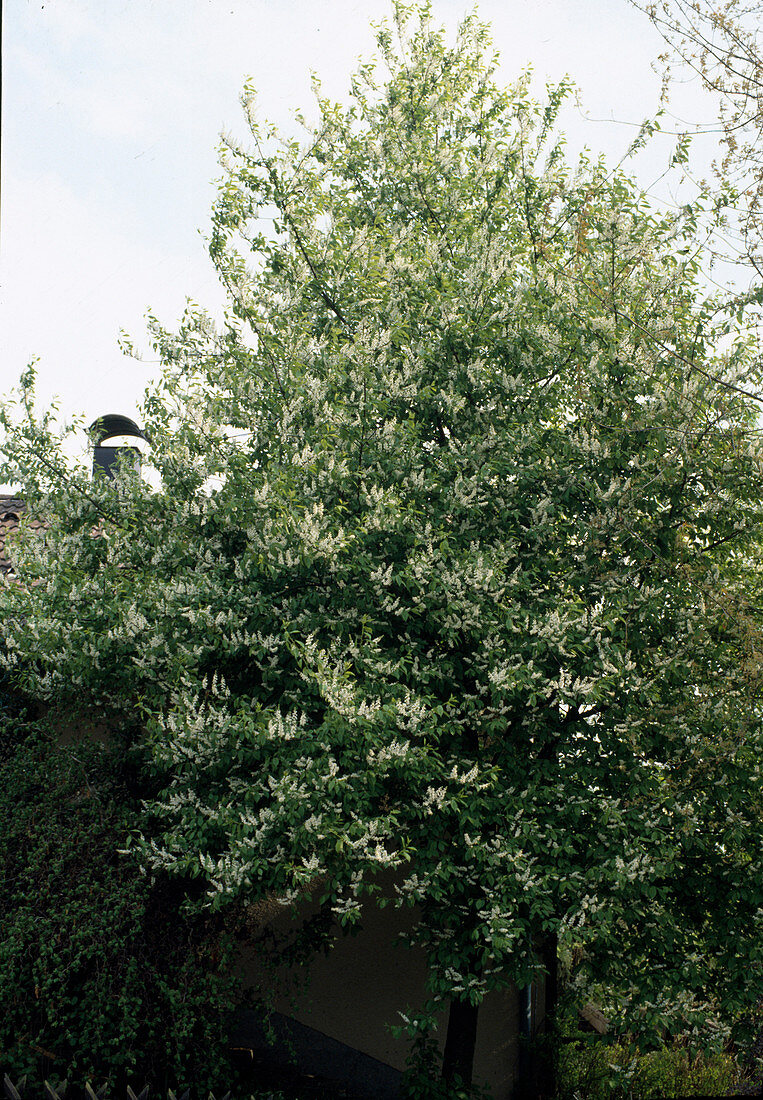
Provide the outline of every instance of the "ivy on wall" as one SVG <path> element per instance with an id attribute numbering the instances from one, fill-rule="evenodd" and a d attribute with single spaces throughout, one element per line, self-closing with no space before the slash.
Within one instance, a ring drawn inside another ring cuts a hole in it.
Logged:
<path id="1" fill-rule="evenodd" d="M 119 1082 L 140 1080 L 162 1088 L 190 1082 L 203 1091 L 230 1085 L 231 1072 L 225 1044 L 231 1008 L 239 997 L 229 964 L 232 945 L 218 921 L 181 913 L 182 889 L 160 876 L 148 877 L 119 852 L 134 824 L 137 806 L 135 766 L 117 748 L 86 739 L 57 744 L 47 721 L 30 718 L 6 692 L 0 700 L 0 979 L 4 1002 L 0 1022 L 0 1063 L 10 1075 Z"/>

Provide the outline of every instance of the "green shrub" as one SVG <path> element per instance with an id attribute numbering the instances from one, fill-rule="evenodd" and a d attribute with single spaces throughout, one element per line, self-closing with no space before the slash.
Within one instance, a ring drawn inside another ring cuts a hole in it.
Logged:
<path id="1" fill-rule="evenodd" d="M 692 1055 L 685 1048 L 667 1047 L 644 1055 L 638 1060 L 632 1080 L 632 1090 L 634 1097 L 645 1100 L 680 1095 L 727 1096 L 731 1091 L 738 1074 L 736 1061 L 730 1054 Z"/>
<path id="2" fill-rule="evenodd" d="M 643 1054 L 626 1042 L 611 1043 L 590 1035 L 561 1043 L 559 1058 L 559 1100 L 663 1100 L 672 1096 L 702 1095 L 707 1096 L 728 1096 L 739 1077 L 738 1065 L 731 1054 L 692 1054 L 683 1046 L 673 1045 Z"/>
<path id="3" fill-rule="evenodd" d="M 182 913 L 183 887 L 160 878 L 150 881 L 119 851 L 136 822 L 137 801 L 134 780 L 121 752 L 98 743 L 56 744 L 42 723 L 25 723 L 17 708 L 0 708 L 0 845 L 0 988 L 4 1005 L 0 1017 L 0 1066 L 15 1079 L 25 1074 L 38 1078 L 148 1083 L 158 1089 L 186 1085 L 222 1093 L 233 1082 L 225 1046 L 228 1018 L 237 993 L 229 965 L 232 947 L 223 930 L 210 919 Z"/>

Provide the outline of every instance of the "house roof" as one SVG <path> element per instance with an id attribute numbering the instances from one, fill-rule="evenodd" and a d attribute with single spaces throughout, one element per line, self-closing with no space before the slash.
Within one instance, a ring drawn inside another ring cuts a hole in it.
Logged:
<path id="1" fill-rule="evenodd" d="M 0 495 L 0 575 L 8 574 L 14 572 L 9 551 L 15 533 L 19 526 L 21 516 L 26 509 L 24 500 L 18 497 L 6 495 Z M 44 529 L 45 524 L 38 520 L 32 519 L 28 525 L 33 530 Z"/>

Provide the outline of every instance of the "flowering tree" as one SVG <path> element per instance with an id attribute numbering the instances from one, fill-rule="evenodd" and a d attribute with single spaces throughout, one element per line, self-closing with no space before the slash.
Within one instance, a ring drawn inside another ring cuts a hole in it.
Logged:
<path id="1" fill-rule="evenodd" d="M 468 18 L 452 47 L 421 13 L 398 7 L 395 27 L 378 32 L 385 80 L 368 64 L 353 78 L 349 108 L 318 97 L 319 120 L 300 143 L 261 128 L 247 89 L 252 148 L 227 145 L 210 251 L 231 300 L 222 330 L 191 308 L 175 335 L 152 325 L 165 370 L 144 405 L 162 490 L 151 493 L 126 470 L 113 484 L 62 473 L 66 457 L 29 403 L 23 424 L 6 411 L 8 464 L 51 519 L 45 542 L 30 537 L 17 549 L 21 582 L 3 591 L 4 663 L 40 697 L 142 718 L 141 740 L 154 765 L 156 790 L 139 850 L 147 866 L 204 881 L 207 903 L 217 908 L 267 893 L 291 902 L 315 890 L 343 924 L 361 920 L 385 869 L 396 870 L 395 905 L 418 905 L 416 937 L 428 952 L 430 1001 L 421 1018 L 450 1003 L 444 1077 L 469 1079 L 478 1006 L 489 989 L 528 982 L 553 965 L 553 947 L 576 945 L 579 978 L 606 983 L 616 1007 L 652 1031 L 684 1028 L 753 1002 L 761 988 L 760 474 L 753 392 L 760 374 L 745 326 L 698 293 L 697 207 L 659 215 L 626 177 L 584 157 L 570 170 L 552 130 L 566 86 L 552 88 L 545 107 L 531 101 L 526 77 L 506 91 L 494 85 L 484 26 Z"/>

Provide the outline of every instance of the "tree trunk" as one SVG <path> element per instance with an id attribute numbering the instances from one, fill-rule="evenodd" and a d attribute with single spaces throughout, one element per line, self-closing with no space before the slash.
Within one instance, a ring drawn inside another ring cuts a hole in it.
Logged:
<path id="1" fill-rule="evenodd" d="M 543 1055 L 539 1076 L 540 1096 L 551 1098 L 556 1096 L 558 1051 L 557 1013 L 558 991 L 558 936 L 554 933 L 548 936 L 541 950 L 541 956 L 546 973 L 545 984 L 545 1007 Z"/>
<path id="2" fill-rule="evenodd" d="M 450 1005 L 448 1024 L 442 1067 L 442 1076 L 448 1086 L 453 1085 L 456 1081 L 468 1088 L 472 1082 L 474 1055 L 477 1030 L 478 1006 L 466 1001 L 452 999 Z"/>
<path id="3" fill-rule="evenodd" d="M 558 997 L 558 938 L 556 933 L 551 933 L 546 939 L 542 949 L 541 955 L 546 976 L 545 981 L 545 1016 L 548 1026 L 552 1028 L 556 1025 L 556 1017 Z"/>

